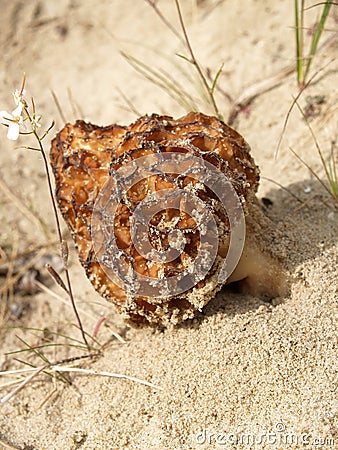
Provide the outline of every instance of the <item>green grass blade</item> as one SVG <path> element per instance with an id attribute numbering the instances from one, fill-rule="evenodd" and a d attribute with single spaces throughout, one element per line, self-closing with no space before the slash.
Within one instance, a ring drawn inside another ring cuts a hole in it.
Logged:
<path id="1" fill-rule="evenodd" d="M 214 92 L 217 85 L 218 80 L 223 70 L 224 63 L 222 63 L 215 76 L 211 87 L 211 94 L 214 95 Z"/>
<path id="2" fill-rule="evenodd" d="M 32 347 L 31 346 L 27 346 L 27 348 L 16 350 L 6 353 L 4 354 L 6 355 L 10 355 L 27 352 L 32 351 L 33 351 L 41 357 L 42 353 L 38 352 L 39 349 L 44 349 L 50 347 L 74 348 L 81 349 L 86 349 L 88 348 L 83 345 L 79 345 L 62 343 L 45 343 L 47 344 L 43 344 Z M 48 362 L 47 360 L 44 362 Z M 22 342 L 24 342 L 23 339 Z"/>
<path id="3" fill-rule="evenodd" d="M 298 0 L 294 0 L 295 25 L 296 50 L 297 77 L 297 81 L 299 88 L 303 83 L 303 54 L 302 29 L 301 22 L 304 21 L 300 18 L 299 9 L 299 5 Z M 301 10 L 301 16 L 303 16 L 303 10 Z"/>
<path id="4" fill-rule="evenodd" d="M 186 110 L 196 110 L 196 105 L 191 95 L 180 86 L 178 82 L 172 76 L 165 72 L 164 73 L 154 69 L 149 66 L 136 58 L 122 51 L 121 54 L 132 67 L 143 76 L 151 82 L 156 85 L 162 89 L 179 104 Z"/>
<path id="5" fill-rule="evenodd" d="M 64 334 L 62 333 L 53 331 L 48 328 L 43 329 L 41 328 L 34 327 L 14 326 L 10 326 L 5 328 L 7 330 L 17 329 L 21 330 L 30 331 L 37 331 L 43 333 L 45 332 L 51 335 L 58 337 L 62 337 L 68 340 L 79 343 L 79 344 L 83 344 L 83 341 Z"/>
<path id="6" fill-rule="evenodd" d="M 307 59 L 307 63 L 304 75 L 304 79 L 306 79 L 310 69 L 313 58 L 316 52 L 319 41 L 323 31 L 324 27 L 326 21 L 331 7 L 333 2 L 333 0 L 327 0 L 325 3 L 320 20 L 316 28 L 312 41 L 309 55 Z"/>
<path id="7" fill-rule="evenodd" d="M 46 363 L 49 364 L 50 362 L 46 356 L 34 347 L 29 344 L 23 339 L 16 335 L 16 338 L 26 346 L 28 348 L 17 351 L 19 352 L 26 351 L 30 351 L 33 353 L 34 353 Z M 12 353 L 16 353 L 18 352 L 14 352 Z"/>
<path id="8" fill-rule="evenodd" d="M 27 346 L 26 350 L 30 350 L 34 353 L 40 358 L 48 365 L 50 365 L 51 364 L 47 357 L 42 353 L 31 346 L 23 339 L 18 336 L 16 336 L 18 340 L 22 342 L 23 344 Z M 59 374 L 58 373 L 57 378 L 69 384 L 69 380 L 63 374 Z M 17 360 L 24 364 L 34 367 L 34 366 L 27 362 L 21 360 Z M 47 372 L 48 371 L 42 371 L 45 373 L 50 376 L 53 376 Z"/>
<path id="9" fill-rule="evenodd" d="M 334 144 L 333 142 L 328 165 L 328 170 L 330 174 L 330 178 L 329 181 L 333 195 L 338 201 L 338 174 L 337 170 L 338 164 L 338 151 L 335 155 L 334 148 Z M 336 159 L 335 161 L 335 157 L 336 155 Z"/>
<path id="10" fill-rule="evenodd" d="M 41 372 L 48 376 L 52 379 L 55 377 L 60 381 L 61 381 L 69 385 L 71 384 L 70 380 L 65 376 L 61 373 L 56 372 L 52 374 L 53 373 L 48 372 L 48 368 L 45 369 L 47 370 L 44 370 Z M 16 361 L 20 363 L 29 367 L 38 369 L 38 367 L 36 365 L 32 364 L 27 361 L 22 360 L 17 358 L 14 358 Z"/>

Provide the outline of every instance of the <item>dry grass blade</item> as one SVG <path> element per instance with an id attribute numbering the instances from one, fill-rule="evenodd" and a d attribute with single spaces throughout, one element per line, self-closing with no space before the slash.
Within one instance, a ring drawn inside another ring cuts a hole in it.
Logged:
<path id="1" fill-rule="evenodd" d="M 308 86 L 313 82 L 315 78 L 329 66 L 334 60 L 330 60 L 330 61 L 313 74 L 313 75 L 307 82 L 304 86 L 302 90 L 299 91 L 297 95 L 293 100 L 290 107 L 289 108 L 284 121 L 283 124 L 282 131 L 278 141 L 275 153 L 275 157 L 276 159 L 282 142 L 291 113 L 294 107 L 297 103 L 299 99 L 302 95 Z"/>
<path id="2" fill-rule="evenodd" d="M 48 367 L 48 365 L 45 365 L 34 370 L 33 373 L 27 377 L 13 390 L 8 394 L 1 399 L 0 402 L 1 403 L 3 404 L 9 400 L 14 396 L 22 389 L 33 379 Z M 1 376 L 1 371 L 0 374 Z"/>
<path id="3" fill-rule="evenodd" d="M 80 340 L 65 334 L 58 331 L 53 331 L 47 328 L 26 327 L 20 326 L 16 326 L 18 327 L 6 327 L 6 329 L 16 329 L 28 331 L 37 332 L 44 334 L 47 332 L 48 336 L 52 336 L 61 337 L 69 341 L 79 344 L 81 344 L 76 347 L 83 349 L 87 349 L 88 348 L 84 346 L 83 341 Z M 14 351 L 6 353 L 7 355 L 12 354 L 19 353 L 27 350 L 25 349 L 22 350 Z M 42 346 L 41 347 L 47 346 L 49 344 Z M 38 346 L 33 347 L 38 349 Z M 80 358 L 77 355 L 76 359 Z M 29 348 L 30 346 L 25 343 Z"/>
<path id="4" fill-rule="evenodd" d="M 299 156 L 297 152 L 295 152 L 290 146 L 289 149 L 300 162 L 306 167 L 317 180 L 330 195 L 331 195 L 331 191 L 329 189 L 326 185 L 314 170 L 308 165 L 304 159 Z"/>
<path id="5" fill-rule="evenodd" d="M 5 182 L 3 175 L 0 178 L 0 189 L 7 197 L 18 209 L 28 220 L 34 224 L 40 229 L 41 229 L 46 236 L 49 237 L 49 231 L 47 225 L 41 220 L 43 219 L 38 218 L 36 214 L 31 211 L 18 196 L 13 193 L 13 192 Z"/>
<path id="6" fill-rule="evenodd" d="M 280 183 L 275 180 L 272 179 L 264 176 L 260 177 L 264 180 L 266 180 L 274 184 L 286 192 L 296 200 L 301 203 L 303 203 L 303 201 L 289 189 L 284 186 Z"/>
<path id="7" fill-rule="evenodd" d="M 74 97 L 72 92 L 70 88 L 67 88 L 67 94 L 68 98 L 72 111 L 74 118 L 84 118 L 85 116 L 84 112 L 81 107 L 77 102 Z"/>
<path id="8" fill-rule="evenodd" d="M 13 397 L 39 374 L 48 370 L 49 376 L 53 373 L 76 373 L 106 377 L 124 379 L 147 386 L 157 390 L 164 390 L 162 387 L 136 377 L 126 375 L 122 374 L 90 369 L 86 369 L 75 367 L 62 366 L 60 363 L 54 364 L 49 363 L 37 368 L 31 368 L 0 372 L 0 376 L 5 376 L 33 372 L 21 381 L 19 385 L 1 399 L 0 403 L 5 403 Z M 5 388 L 5 385 L 1 386 Z"/>
<path id="9" fill-rule="evenodd" d="M 295 71 L 294 65 L 289 65 L 276 74 L 263 80 L 257 82 L 253 84 L 247 88 L 236 98 L 230 111 L 227 123 L 231 126 L 237 116 L 239 111 L 243 108 L 249 105 L 255 98 L 264 93 L 265 93 L 278 86 L 291 74 Z"/>
<path id="10" fill-rule="evenodd" d="M 51 91 L 51 94 L 53 98 L 55 104 L 61 119 L 63 123 L 66 123 L 67 121 L 62 109 L 59 101 L 55 92 L 53 91 Z"/>
<path id="11" fill-rule="evenodd" d="M 162 387 L 146 381 L 138 378 L 122 374 L 114 373 L 103 371 L 99 371 L 90 369 L 86 369 L 71 367 L 58 366 L 54 366 L 50 369 L 53 371 L 73 373 L 81 373 L 89 375 L 96 375 L 105 377 L 109 377 L 129 380 L 158 390 L 164 390 Z"/>
<path id="12" fill-rule="evenodd" d="M 70 381 L 58 370 L 51 370 L 51 368 L 76 361 L 86 358 L 92 358 L 98 355 L 97 353 L 95 354 L 91 353 L 85 355 L 73 357 L 61 360 L 53 363 L 49 362 L 40 367 L 36 367 L 24 361 L 17 360 L 17 361 L 26 365 L 30 366 L 29 368 L 12 370 L 2 371 L 0 372 L 0 376 L 8 376 L 19 375 L 19 379 L 13 381 L 9 383 L 5 383 L 0 386 L 0 389 L 5 388 L 11 385 L 21 383 L 15 388 L 11 392 L 1 399 L 0 403 L 4 403 L 9 400 L 39 374 L 43 373 L 54 379 L 55 376 L 60 380 L 70 384 Z M 21 374 L 26 374 L 28 373 L 32 373 L 23 379 L 22 380 Z"/>
<path id="13" fill-rule="evenodd" d="M 69 307 L 71 307 L 68 300 L 65 299 L 60 296 L 46 286 L 42 283 L 36 280 L 35 283 L 39 288 L 57 300 Z M 86 310 L 84 309 L 78 308 L 78 311 L 83 315 L 91 319 L 91 320 L 95 320 L 95 324 L 102 317 L 98 316 L 97 316 L 91 312 L 90 313 Z M 113 331 L 110 331 L 113 336 L 120 342 L 126 345 L 126 341 L 117 333 Z"/>
<path id="14" fill-rule="evenodd" d="M 326 186 L 315 172 L 299 157 L 293 149 L 292 151 L 297 157 L 311 172 L 322 185 L 325 189 L 331 195 L 335 201 L 338 201 L 338 188 L 337 169 L 338 161 L 335 160 L 334 147 L 334 142 L 332 145 L 330 156 L 328 161 L 326 161 L 315 134 L 303 110 L 296 100 L 295 103 L 303 118 L 310 132 L 323 167 L 327 181 L 328 181 L 330 188 Z"/>
<path id="15" fill-rule="evenodd" d="M 128 107 L 123 107 L 129 112 L 131 112 L 137 116 L 137 117 L 142 115 L 137 109 L 133 103 L 127 95 L 119 88 L 117 88 L 117 90 L 127 106 Z"/>
<path id="16" fill-rule="evenodd" d="M 30 352 L 34 351 L 38 356 L 43 357 L 42 353 L 38 352 L 38 350 L 43 349 L 60 347 L 63 348 L 74 348 L 78 349 L 87 350 L 87 347 L 82 344 L 78 344 L 60 343 L 54 342 L 52 343 L 47 343 L 39 345 L 31 346 L 27 346 L 27 348 L 16 350 L 6 353 L 6 355 L 10 355 L 19 354 L 26 352 Z"/>
<path id="17" fill-rule="evenodd" d="M 68 295 L 69 293 L 61 277 L 51 265 L 52 264 L 46 264 L 46 268 L 49 273 L 56 283 L 57 283 Z"/>

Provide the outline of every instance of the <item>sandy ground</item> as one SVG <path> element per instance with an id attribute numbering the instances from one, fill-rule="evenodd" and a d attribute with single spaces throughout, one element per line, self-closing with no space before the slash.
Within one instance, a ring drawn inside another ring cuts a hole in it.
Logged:
<path id="1" fill-rule="evenodd" d="M 265 210 L 277 230 L 269 240 L 276 255 L 283 258 L 292 278 L 290 296 L 270 301 L 224 289 L 195 319 L 180 326 L 162 331 L 148 328 L 132 329 L 125 325 L 107 302 L 98 298 L 71 250 L 71 272 L 75 293 L 86 330 L 91 334 L 101 314 L 108 318 L 97 334 L 100 344 L 108 342 L 101 356 L 91 361 L 77 361 L 73 366 L 134 376 L 160 386 L 162 391 L 128 380 L 76 374 L 70 375 L 71 385 L 44 375 L 38 377 L 0 407 L 0 448 L 37 449 L 114 449 L 189 449 L 234 448 L 242 449 L 338 448 L 337 352 L 338 346 L 337 303 L 338 215 L 331 198 L 308 169 L 292 155 L 289 145 L 323 178 L 323 171 L 309 131 L 296 110 L 292 112 L 277 159 L 274 155 L 292 97 L 298 93 L 295 74 L 284 78 L 279 86 L 257 97 L 251 105 L 239 114 L 234 124 L 250 144 L 263 177 L 257 197 L 271 199 L 271 204 Z M 50 93 L 55 92 L 67 121 L 83 118 L 97 124 L 128 123 L 138 117 L 123 99 L 122 91 L 139 114 L 158 112 L 178 117 L 186 112 L 164 92 L 135 72 L 119 53 L 123 50 L 151 66 L 171 72 L 193 95 L 198 95 L 193 82 L 186 81 L 180 67 L 189 70 L 189 64 L 176 57 L 174 53 L 186 53 L 179 41 L 145 2 L 138 0 L 82 1 L 1 1 L 0 31 L 0 109 L 13 110 L 11 92 L 20 86 L 23 71 L 27 73 L 27 92 L 33 95 L 45 128 L 53 117 L 57 123 L 50 137 L 64 125 Z M 214 73 L 225 63 L 218 85 L 234 99 L 255 83 L 277 74 L 294 61 L 294 47 L 292 1 L 181 0 L 185 19 L 198 60 Z M 0 138 L 1 182 L 10 187 L 11 197 L 2 184 L 0 201 L 1 247 L 10 254 L 55 241 L 54 224 L 41 158 L 38 153 L 20 149 L 6 139 L 4 128 Z M 27 353 L 5 356 L 7 352 L 24 348 L 23 339 L 31 345 L 46 342 L 63 343 L 64 338 L 50 334 L 48 330 L 80 339 L 71 309 L 50 294 L 45 292 L 35 295 L 10 297 L 8 306 L 22 308 L 22 313 L 2 319 L 0 370 L 24 368 L 14 357 L 36 365 L 44 364 L 38 357 Z M 307 96 L 323 95 L 326 99 L 311 122 L 323 151 L 327 154 L 337 129 L 337 63 L 333 42 L 317 56 L 312 74 L 323 68 L 300 101 L 305 109 Z M 82 350 L 64 346 L 43 349 L 51 362 L 83 354 Z M 158 5 L 173 26 L 180 29 L 172 1 L 160 0 Z M 337 26 L 337 15 L 331 14 L 324 40 L 332 36 Z M 229 117 L 231 103 L 219 92 L 218 100 L 225 117 Z M 307 12 L 309 27 L 316 21 L 316 9 Z M 49 284 L 54 292 L 64 297 L 62 289 Z M 7 376 L 0 379 L 0 385 L 15 379 Z M 1 388 L 2 399 L 12 387 Z M 119 333 L 125 344 L 113 337 L 114 332 Z M 2 289 L 2 316 L 4 312 L 5 299 Z M 202 112 L 212 112 L 200 103 Z M 20 137 L 20 144 L 31 143 Z M 23 327 L 33 327 L 41 330 L 27 330 Z"/>

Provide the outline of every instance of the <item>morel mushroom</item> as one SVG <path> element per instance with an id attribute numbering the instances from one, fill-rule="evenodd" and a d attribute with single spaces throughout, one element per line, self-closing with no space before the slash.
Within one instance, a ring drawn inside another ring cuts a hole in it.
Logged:
<path id="1" fill-rule="evenodd" d="M 79 257 L 89 279 L 100 294 L 115 305 L 124 318 L 137 323 L 177 323 L 192 317 L 210 301 L 225 283 L 242 280 L 253 294 L 280 295 L 283 288 L 280 277 L 275 276 L 280 270 L 280 264 L 259 249 L 256 223 L 252 216 L 264 223 L 264 219 L 254 201 L 259 179 L 259 171 L 252 158 L 249 146 L 239 134 L 216 118 L 199 113 L 190 113 L 177 120 L 167 116 L 154 115 L 142 117 L 128 127 L 116 125 L 101 127 L 79 121 L 73 125 L 67 124 L 52 141 L 51 160 L 56 182 L 56 197 L 63 216 L 71 231 Z M 240 232 L 235 241 L 231 238 L 236 226 Z M 241 214 L 246 217 L 244 228 Z M 232 251 L 232 260 L 229 264 L 229 255 Z"/>

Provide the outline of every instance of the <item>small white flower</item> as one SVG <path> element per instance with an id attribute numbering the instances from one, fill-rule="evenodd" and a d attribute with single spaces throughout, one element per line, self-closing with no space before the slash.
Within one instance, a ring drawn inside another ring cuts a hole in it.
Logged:
<path id="1" fill-rule="evenodd" d="M 0 111 L 0 122 L 8 127 L 7 138 L 11 140 L 17 140 L 19 136 L 20 131 L 20 127 L 23 123 L 22 113 L 23 111 L 24 105 L 22 101 L 18 101 L 18 106 L 13 110 L 11 114 L 6 111 Z"/>

